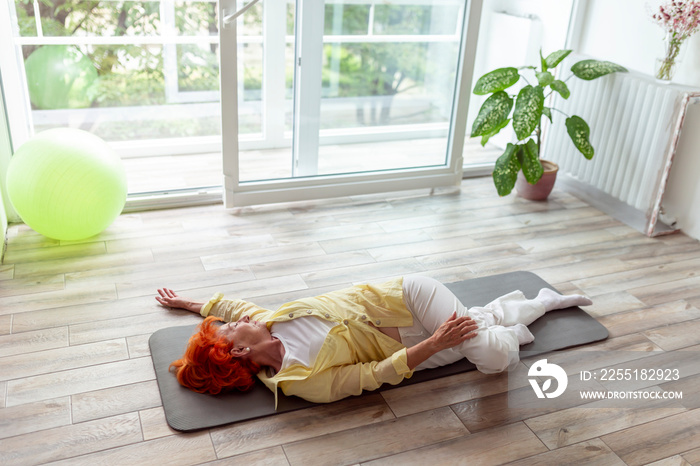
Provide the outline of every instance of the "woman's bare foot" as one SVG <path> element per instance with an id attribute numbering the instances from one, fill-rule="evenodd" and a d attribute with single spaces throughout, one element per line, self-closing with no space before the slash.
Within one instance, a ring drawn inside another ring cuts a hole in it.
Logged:
<path id="1" fill-rule="evenodd" d="M 580 295 L 562 295 L 548 288 L 542 288 L 535 299 L 543 304 L 547 313 L 552 310 L 563 309 L 575 306 L 582 306 L 591 305 L 592 301 L 587 297 Z"/>

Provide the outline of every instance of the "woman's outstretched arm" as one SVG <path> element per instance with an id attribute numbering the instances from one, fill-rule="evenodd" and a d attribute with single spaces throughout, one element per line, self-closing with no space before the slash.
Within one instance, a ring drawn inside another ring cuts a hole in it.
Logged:
<path id="1" fill-rule="evenodd" d="M 163 288 L 158 290 L 159 296 L 154 297 L 161 305 L 172 308 L 178 309 L 182 309 L 199 314 L 202 308 L 205 303 L 193 301 L 189 299 L 178 296 L 172 289 Z"/>

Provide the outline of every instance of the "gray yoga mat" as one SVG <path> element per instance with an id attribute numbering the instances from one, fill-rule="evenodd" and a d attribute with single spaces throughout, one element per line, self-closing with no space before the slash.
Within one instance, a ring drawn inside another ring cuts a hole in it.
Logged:
<path id="1" fill-rule="evenodd" d="M 274 394 L 259 381 L 251 390 L 244 392 L 233 392 L 214 396 L 196 393 L 179 385 L 174 375 L 168 371 L 169 364 L 180 357 L 196 325 L 159 329 L 148 340 L 167 421 L 172 428 L 181 431 L 192 431 L 317 405 L 296 397 L 288 397 L 279 392 L 278 410 L 274 409 Z M 529 357 L 555 350 L 559 350 L 605 339 L 608 335 L 607 329 L 578 307 L 549 312 L 528 327 L 536 338 L 534 342 L 519 348 Z M 504 274 L 461 281 L 446 285 L 466 307 L 482 306 L 500 296 L 519 289 L 529 298 L 534 298 L 541 288 L 554 288 L 538 276 L 529 272 L 513 272 Z M 396 386 L 384 385 L 380 389 L 388 389 L 476 369 L 467 359 L 447 366 L 415 372 L 413 376 Z"/>

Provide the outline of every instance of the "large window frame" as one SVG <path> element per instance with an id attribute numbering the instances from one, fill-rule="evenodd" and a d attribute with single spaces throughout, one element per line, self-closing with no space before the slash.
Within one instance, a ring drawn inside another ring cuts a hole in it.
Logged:
<path id="1" fill-rule="evenodd" d="M 203 44 L 220 44 L 220 36 L 178 35 L 175 29 L 174 0 L 141 0 L 159 2 L 162 21 L 162 33 L 145 36 L 43 36 L 40 17 L 35 17 L 37 36 L 20 36 L 17 27 L 16 13 L 10 2 L 5 2 L 6 14 L 1 14 L 0 35 L 5 53 L 0 56 L 0 68 L 9 88 L 22 90 L 15 94 L 12 105 L 13 121 L 23 121 L 22 130 L 16 124 L 11 131 L 17 146 L 31 137 L 31 113 L 23 63 L 18 49 L 26 45 L 162 45 L 163 50 L 166 102 L 171 103 L 188 103 L 214 100 L 218 91 L 178 91 L 175 46 L 180 45 Z M 283 113 L 286 102 L 285 95 L 279 92 L 279 81 L 284 79 L 284 70 L 278 66 L 265 66 L 266 74 L 263 83 L 263 132 L 241 135 L 241 147 L 246 150 L 273 148 L 291 145 L 292 133 L 284 129 Z M 218 136 L 193 137 L 191 143 L 178 139 L 157 139 L 110 143 L 120 155 L 128 157 L 201 153 L 221 150 L 221 143 Z M 339 144 L 355 141 L 359 134 L 368 141 L 393 140 L 408 134 L 421 134 L 427 137 L 448 133 L 447 123 L 428 123 L 410 126 L 339 129 L 321 130 L 320 137 L 324 143 Z M 295 37 L 285 34 L 283 42 L 278 31 L 285 30 L 284 14 L 264 8 L 264 22 L 266 26 L 261 36 L 240 36 L 237 41 L 244 44 L 265 43 L 263 59 L 265 63 L 284 63 L 285 46 L 293 42 Z M 362 42 L 388 43 L 417 42 L 458 42 L 461 38 L 456 30 L 454 34 L 394 35 L 374 35 L 370 21 L 366 34 L 324 36 L 324 44 Z M 380 0 L 364 0 L 360 3 L 374 7 Z M 191 0 L 203 3 L 216 3 L 218 0 Z M 236 7 L 241 8 L 246 2 L 235 0 Z M 243 92 L 242 81 L 239 85 L 239 94 Z"/>
<path id="2" fill-rule="evenodd" d="M 459 40 L 465 45 L 460 50 L 459 85 L 454 93 L 458 103 L 453 110 L 452 125 L 442 123 L 321 130 L 318 135 L 321 144 L 340 144 L 357 141 L 358 136 L 368 142 L 395 140 L 407 135 L 427 137 L 451 135 L 449 164 L 428 174 L 415 172 L 408 175 L 384 174 L 382 183 L 390 183 L 407 176 L 411 187 L 431 187 L 437 184 L 429 179 L 441 179 L 439 185 L 456 184 L 461 176 L 462 148 L 469 95 L 482 0 L 466 2 L 465 19 L 468 23 L 459 34 L 407 36 L 372 35 L 371 24 L 366 34 L 347 36 L 326 36 L 323 42 L 394 42 L 409 41 L 434 42 Z M 173 74 L 174 47 L 179 44 L 221 44 L 225 35 L 220 24 L 220 36 L 177 35 L 173 24 L 163 29 L 158 35 L 140 36 L 92 36 L 74 37 L 42 36 L 40 17 L 35 18 L 37 25 L 37 36 L 23 38 L 19 33 L 12 2 L 5 2 L 6 13 L 0 14 L 0 37 L 2 44 L 0 64 L 5 89 L 15 89 L 20 91 L 6 94 L 7 106 L 11 113 L 10 126 L 13 144 L 16 148 L 32 136 L 31 113 L 23 61 L 18 51 L 24 45 L 132 45 L 156 44 L 164 47 L 164 66 Z M 263 129 L 261 133 L 240 135 L 236 142 L 238 150 L 262 149 L 276 147 L 292 147 L 292 132 L 285 130 L 284 109 L 286 102 L 283 87 L 274 84 L 285 79 L 284 70 L 279 67 L 266 66 L 266 75 L 263 81 Z M 121 156 L 136 157 L 224 151 L 226 135 L 194 137 L 187 141 L 181 139 L 162 139 L 116 142 L 110 143 Z M 263 9 L 266 23 L 262 36 L 245 36 L 237 38 L 242 42 L 276 44 L 278 46 L 266 46 L 263 59 L 267 63 L 279 63 L 284 61 L 285 46 L 295 39 L 286 34 L 282 43 L 279 37 L 279 30 L 287 30 L 283 15 L 274 14 L 268 9 Z M 211 98 L 211 94 L 192 92 L 178 93 L 176 69 L 174 76 L 166 76 L 166 91 L 169 102 L 184 103 Z M 164 21 L 172 20 L 173 0 L 162 0 L 160 7 Z M 354 182 L 375 185 L 370 175 L 355 175 Z M 137 206 L 152 207 L 152 201 L 136 200 Z M 201 188 L 192 188 L 195 197 L 203 200 Z M 224 166 L 225 185 L 232 180 Z M 382 3 L 377 0 L 361 0 L 362 4 Z M 234 6 L 239 8 L 248 2 L 237 0 Z M 216 191 L 216 186 L 204 187 L 209 192 Z M 236 90 L 237 96 L 242 93 L 241 82 Z M 233 64 L 224 60 L 222 67 Z M 217 0 L 194 0 L 211 3 Z M 178 202 L 188 202 L 181 196 Z M 133 204 L 134 199 L 130 196 L 129 203 Z M 159 194 L 153 192 L 152 199 Z M 366 188 L 368 192 L 377 190 Z M 222 102 L 224 92 L 221 88 Z M 274 34 L 276 40 L 270 40 Z M 313 192 L 304 188 L 307 193 Z"/>
<path id="3" fill-rule="evenodd" d="M 237 31 L 235 22 L 220 28 L 221 80 L 232 85 L 222 86 L 222 131 L 224 175 L 224 199 L 226 207 L 349 195 L 408 189 L 459 185 L 462 178 L 463 151 L 466 123 L 482 4 L 482 0 L 469 0 L 465 2 L 463 25 L 460 35 L 461 43 L 453 105 L 448 132 L 446 163 L 441 166 L 401 169 L 387 171 L 334 175 L 314 176 L 313 158 L 320 133 L 317 128 L 302 128 L 303 132 L 313 132 L 309 148 L 299 141 L 299 131 L 294 136 L 298 166 L 302 167 L 298 174 L 303 177 L 278 180 L 241 182 L 239 175 L 239 154 L 242 149 L 238 135 L 238 95 L 236 83 L 237 77 Z M 322 29 L 318 25 L 323 24 L 322 9 L 308 1 L 297 0 L 297 16 L 303 18 L 301 28 L 312 40 L 302 40 L 297 44 L 296 57 L 295 93 L 316 98 L 313 81 L 299 84 L 301 75 L 320 76 L 320 60 L 308 59 L 319 56 L 317 47 L 321 46 Z M 224 17 L 223 10 L 235 11 L 235 2 L 223 0 L 220 4 L 220 17 Z M 303 150 L 309 150 L 312 156 L 308 157 Z M 297 106 L 295 116 L 301 110 Z"/>

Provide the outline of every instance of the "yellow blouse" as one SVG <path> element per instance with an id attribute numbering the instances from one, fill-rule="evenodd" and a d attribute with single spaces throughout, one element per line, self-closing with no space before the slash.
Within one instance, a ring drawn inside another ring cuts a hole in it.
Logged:
<path id="1" fill-rule="evenodd" d="M 413 325 L 413 317 L 403 302 L 402 277 L 375 285 L 359 285 L 311 298 L 302 299 L 284 304 L 274 312 L 242 300 L 223 300 L 223 295 L 218 293 L 202 307 L 201 313 L 204 317 L 211 315 L 219 317 L 228 322 L 237 320 L 246 315 L 252 320 L 265 321 L 269 330 L 274 323 L 309 316 L 314 316 L 336 323 L 329 333 L 312 367 L 295 364 L 269 377 L 264 369 L 257 376 L 274 392 L 277 404 L 277 386 L 287 395 L 295 395 L 313 402 L 325 403 L 360 394 L 364 390 L 375 390 L 384 383 L 397 384 L 405 378 L 410 378 L 413 372 L 408 368 L 406 347 L 373 327 L 409 327 Z"/>

